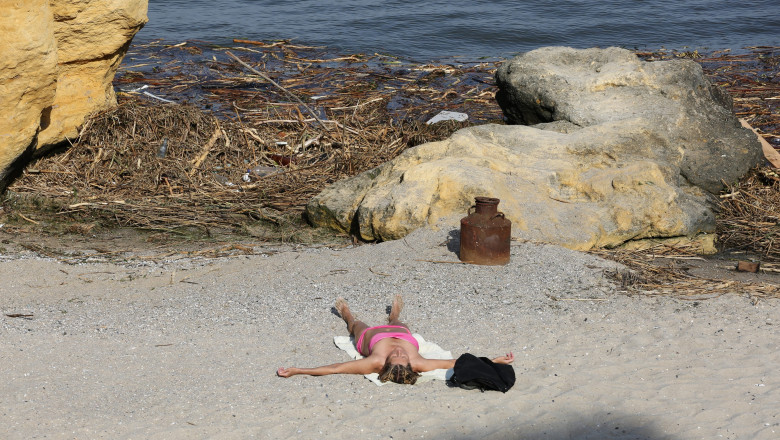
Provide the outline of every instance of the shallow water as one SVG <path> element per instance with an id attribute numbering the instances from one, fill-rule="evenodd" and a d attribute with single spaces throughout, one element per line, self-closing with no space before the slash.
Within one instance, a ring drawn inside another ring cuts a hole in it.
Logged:
<path id="1" fill-rule="evenodd" d="M 235 38 L 260 40 L 275 39 L 291 39 L 300 43 L 323 45 L 346 52 L 380 52 L 422 60 L 445 56 L 463 55 L 471 58 L 505 56 L 547 45 L 566 45 L 574 47 L 610 46 L 615 45 L 629 48 L 712 49 L 739 49 L 747 46 L 780 44 L 780 16 L 777 0 L 740 1 L 712 0 L 671 1 L 563 0 L 554 2 L 497 0 L 448 1 L 442 0 L 415 1 L 331 0 L 274 1 L 270 0 L 168 0 L 164 1 L 150 0 L 149 22 L 137 37 L 141 41 L 160 38 L 168 40 L 200 39 L 224 44 Z"/>

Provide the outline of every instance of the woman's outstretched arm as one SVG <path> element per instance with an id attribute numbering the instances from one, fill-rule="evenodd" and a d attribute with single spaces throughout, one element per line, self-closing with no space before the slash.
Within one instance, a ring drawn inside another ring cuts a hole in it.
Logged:
<path id="1" fill-rule="evenodd" d="M 447 360 L 427 359 L 423 358 L 422 360 L 415 363 L 415 372 L 425 372 L 440 369 L 448 369 L 454 367 L 456 360 L 452 359 Z M 514 360 L 514 355 L 510 352 L 504 356 L 496 357 L 491 360 L 495 363 L 504 364 L 511 364 Z"/>
<path id="2" fill-rule="evenodd" d="M 504 364 L 511 364 L 514 360 L 514 355 L 511 351 L 504 356 L 497 357 L 491 360 L 495 363 Z"/>
<path id="3" fill-rule="evenodd" d="M 454 359 L 430 359 L 422 358 L 422 359 L 414 363 L 413 367 L 414 371 L 419 373 L 436 370 L 437 369 L 449 369 L 454 367 L 456 360 Z"/>
<path id="4" fill-rule="evenodd" d="M 378 372 L 381 367 L 373 359 L 367 358 L 312 368 L 300 368 L 292 367 L 288 368 L 280 367 L 277 371 L 278 377 L 288 377 L 300 374 L 317 376 L 333 374 L 368 374 Z"/>

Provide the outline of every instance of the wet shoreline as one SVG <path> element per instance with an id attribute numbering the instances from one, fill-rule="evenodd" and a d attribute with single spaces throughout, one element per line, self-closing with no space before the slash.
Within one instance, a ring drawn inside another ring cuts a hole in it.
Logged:
<path id="1" fill-rule="evenodd" d="M 443 55 L 424 62 L 378 53 L 341 53 L 331 48 L 296 44 L 288 40 L 260 41 L 235 39 L 233 45 L 219 45 L 202 41 L 166 42 L 161 40 L 133 44 L 118 71 L 115 83 L 118 92 L 131 92 L 147 85 L 143 91 L 174 102 L 195 104 L 228 117 L 235 116 L 236 109 L 252 108 L 249 102 L 266 92 L 278 92 L 231 60 L 224 52 L 232 51 L 308 102 L 327 107 L 329 95 L 353 94 L 355 103 L 381 95 L 392 95 L 387 101 L 387 109 L 397 119 L 410 118 L 424 121 L 443 110 L 467 113 L 473 123 L 502 122 L 503 116 L 497 105 L 489 99 L 496 91 L 493 74 L 504 58 L 490 57 L 477 60 Z M 780 46 L 752 46 L 737 51 L 725 50 L 702 52 L 695 50 L 677 51 L 667 49 L 635 51 L 643 60 L 691 59 L 699 63 L 712 82 L 726 90 L 734 97 L 737 116 L 764 115 L 750 122 L 753 126 L 773 135 L 767 141 L 780 149 L 780 120 L 777 100 L 773 99 L 780 86 L 777 74 L 780 62 Z M 755 99 L 761 100 L 762 110 L 755 110 Z M 285 102 L 290 97 L 280 96 L 276 104 Z M 411 93 L 398 93 L 397 90 L 412 89 Z M 421 87 L 408 87 L 410 82 Z M 367 85 L 356 86 L 360 81 Z"/>

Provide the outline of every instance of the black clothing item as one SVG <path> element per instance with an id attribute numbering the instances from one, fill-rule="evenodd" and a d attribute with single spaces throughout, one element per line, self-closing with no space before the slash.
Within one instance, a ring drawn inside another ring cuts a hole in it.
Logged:
<path id="1" fill-rule="evenodd" d="M 448 381 L 448 385 L 468 389 L 473 389 L 478 388 L 483 392 L 486 390 L 494 390 L 504 392 L 508 391 L 515 383 L 515 373 L 513 367 L 507 364 L 497 364 L 485 357 L 477 357 L 469 353 L 465 353 L 456 360 L 454 367 L 454 373 Z"/>

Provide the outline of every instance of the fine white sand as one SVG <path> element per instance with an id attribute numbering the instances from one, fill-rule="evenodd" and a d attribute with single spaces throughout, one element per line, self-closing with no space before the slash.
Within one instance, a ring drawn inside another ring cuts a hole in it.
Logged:
<path id="1" fill-rule="evenodd" d="M 443 232 L 419 232 L 399 241 L 339 250 L 320 248 L 282 248 L 272 255 L 142 264 L 63 264 L 52 260 L 12 257 L 0 258 L 0 437 L 4 439 L 384 438 L 501 439 L 780 439 L 780 302 L 762 301 L 755 305 L 737 294 L 701 301 L 624 295 L 605 278 L 602 270 L 615 264 L 559 247 L 514 243 L 511 263 L 503 268 L 428 262 L 418 260 L 458 261 Z M 346 334 L 345 324 L 330 310 L 336 297 L 345 296 L 358 318 L 380 324 L 394 293 L 403 293 L 406 305 L 402 318 L 413 330 L 457 355 L 466 352 L 487 356 L 515 352 L 517 383 L 507 394 L 453 389 L 438 381 L 411 386 L 391 384 L 379 388 L 361 376 L 275 377 L 278 366 L 314 366 L 348 360 L 333 343 L 333 335 Z M 10 318 L 7 314 L 32 314 L 32 318 Z"/>

